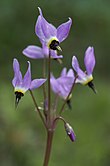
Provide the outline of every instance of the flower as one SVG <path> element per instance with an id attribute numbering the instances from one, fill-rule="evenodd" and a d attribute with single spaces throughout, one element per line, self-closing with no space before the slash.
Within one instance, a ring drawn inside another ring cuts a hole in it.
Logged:
<path id="1" fill-rule="evenodd" d="M 76 56 L 73 56 L 72 61 L 72 66 L 75 71 L 76 71 L 78 78 L 76 79 L 76 83 L 81 83 L 79 84 L 87 85 L 92 88 L 95 93 L 96 93 L 96 90 L 95 89 L 92 80 L 93 82 L 93 78 L 92 73 L 95 66 L 95 61 L 96 63 L 94 53 L 94 48 L 92 47 L 88 47 L 85 53 L 84 62 L 86 70 L 85 72 L 83 71 L 82 70 L 80 67 L 77 59 Z"/>
<path id="2" fill-rule="evenodd" d="M 56 59 L 62 58 L 64 56 L 60 55 L 57 55 L 57 50 L 61 50 L 60 46 L 59 48 L 59 43 L 66 39 L 69 33 L 72 22 L 71 18 L 69 18 L 69 21 L 60 25 L 57 29 L 51 24 L 46 21 L 42 14 L 42 12 L 40 8 L 38 8 L 39 10 L 40 15 L 38 17 L 35 27 L 35 32 L 36 34 L 39 38 L 41 42 L 42 46 L 42 48 L 37 46 L 31 45 L 25 48 L 22 53 L 26 56 L 33 59 L 37 59 L 48 58 L 50 53 L 51 58 Z"/>
<path id="3" fill-rule="evenodd" d="M 70 26 L 71 21 L 70 21 L 67 23 L 62 24 L 58 29 L 58 35 L 59 39 L 58 41 L 58 39 L 56 39 L 55 35 L 57 31 L 57 29 L 52 25 L 48 23 L 45 19 L 42 14 L 42 12 L 40 8 L 38 8 L 40 13 L 39 18 L 38 16 L 37 22 L 35 28 L 35 32 L 36 34 L 39 38 L 42 44 L 42 48 L 34 45 L 30 45 L 25 48 L 22 53 L 26 56 L 33 59 L 36 59 L 49 58 L 49 53 L 51 57 L 51 58 L 56 59 L 62 58 L 64 56 L 60 55 L 57 55 L 57 50 L 59 49 L 61 50 L 59 46 L 59 41 L 64 40 L 68 35 L 69 31 L 71 24 Z M 52 28 L 53 26 L 54 28 Z M 54 31 L 52 30 L 54 29 Z M 50 36 L 51 35 L 53 36 Z M 49 46 L 51 47 L 48 47 Z"/>
<path id="4" fill-rule="evenodd" d="M 21 99 L 22 95 L 23 97 L 25 93 L 27 90 L 32 90 L 41 86 L 46 80 L 47 79 L 35 79 L 31 81 L 31 66 L 29 60 L 28 63 L 28 68 L 26 74 L 25 74 L 23 79 L 22 77 L 22 72 L 21 74 L 19 63 L 17 59 L 15 59 L 14 58 L 13 63 L 14 77 L 12 81 L 13 87 L 14 85 L 14 90 L 16 97 L 16 105 L 18 104 L 20 99 Z"/>
<path id="5" fill-rule="evenodd" d="M 51 87 L 54 93 L 61 97 L 65 100 L 66 100 L 66 99 L 69 94 L 73 84 L 74 80 L 74 73 L 72 69 L 69 69 L 68 73 L 66 68 L 64 68 L 61 73 L 60 77 L 56 79 L 51 73 L 51 77 L 50 79 Z"/>
<path id="6" fill-rule="evenodd" d="M 59 45 L 62 41 L 66 39 L 69 33 L 72 22 L 71 18 L 69 18 L 69 20 L 65 23 L 61 24 L 58 28 L 55 28 L 52 24 L 48 23 L 44 17 L 43 16 L 41 9 L 38 7 L 40 15 L 38 17 L 35 28 L 35 32 L 37 36 L 38 36 L 40 40 L 43 45 L 43 48 L 46 50 L 52 49 L 53 50 L 61 50 L 61 47 L 60 49 Z"/>
<path id="7" fill-rule="evenodd" d="M 76 138 L 75 134 L 72 127 L 67 123 L 65 123 L 64 126 L 67 134 L 72 142 L 74 142 Z"/>

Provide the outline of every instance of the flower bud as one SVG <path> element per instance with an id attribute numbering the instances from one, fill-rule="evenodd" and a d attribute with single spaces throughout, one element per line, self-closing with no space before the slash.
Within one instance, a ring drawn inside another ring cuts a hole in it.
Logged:
<path id="1" fill-rule="evenodd" d="M 66 122 L 64 126 L 67 134 L 73 143 L 75 141 L 75 137 L 76 137 L 72 127 L 67 123 Z"/>

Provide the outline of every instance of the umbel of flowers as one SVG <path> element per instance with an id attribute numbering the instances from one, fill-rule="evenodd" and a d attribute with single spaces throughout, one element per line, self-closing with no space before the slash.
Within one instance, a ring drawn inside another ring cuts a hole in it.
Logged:
<path id="1" fill-rule="evenodd" d="M 55 59 L 60 62 L 61 58 L 63 61 L 63 56 L 58 54 L 61 50 L 60 43 L 68 37 L 72 22 L 70 17 L 67 22 L 63 23 L 57 28 L 45 19 L 40 8 L 39 8 L 39 15 L 35 27 L 35 33 L 39 39 L 42 47 L 40 47 L 33 45 L 28 46 L 23 50 L 23 54 L 28 57 L 34 59 L 43 59 L 44 62 L 42 66 L 44 72 L 42 78 L 38 79 L 31 80 L 31 65 L 28 60 L 28 68 L 26 73 L 23 78 L 21 73 L 19 63 L 17 59 L 14 59 L 13 62 L 14 77 L 12 83 L 14 87 L 15 97 L 15 106 L 17 106 L 20 100 L 24 95 L 26 91 L 29 91 L 35 106 L 43 123 L 47 133 L 47 140 L 43 166 L 47 166 L 49 162 L 53 138 L 55 130 L 57 126 L 58 121 L 62 121 L 64 125 L 64 129 L 72 142 L 74 142 L 76 138 L 75 132 L 69 123 L 63 118 L 62 114 L 64 111 L 67 104 L 71 110 L 71 103 L 70 101 L 72 96 L 72 92 L 76 84 L 79 83 L 83 85 L 88 85 L 96 94 L 96 91 L 93 82 L 93 75 L 92 75 L 95 64 L 94 48 L 89 46 L 85 51 L 84 62 L 86 70 L 84 71 L 80 68 L 79 63 L 75 55 L 72 58 L 72 63 L 71 61 L 72 67 L 67 71 L 66 67 L 63 68 L 59 77 L 56 79 L 51 69 L 51 61 Z M 44 101 L 43 111 L 40 108 L 33 94 L 32 90 L 40 87 L 41 85 L 43 88 Z M 63 101 L 62 108 L 58 108 L 58 103 L 60 97 Z M 53 91 L 55 95 L 55 99 L 53 102 L 51 96 L 51 91 Z M 46 73 L 46 66 L 48 60 L 48 73 Z"/>

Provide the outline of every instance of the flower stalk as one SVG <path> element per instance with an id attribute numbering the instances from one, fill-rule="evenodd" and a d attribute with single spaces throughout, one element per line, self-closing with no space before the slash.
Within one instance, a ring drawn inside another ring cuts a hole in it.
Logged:
<path id="1" fill-rule="evenodd" d="M 51 124 L 51 95 L 50 82 L 50 77 L 51 65 L 51 61 L 50 54 L 49 52 L 48 66 L 48 117 L 47 117 L 49 128 Z"/>
<path id="2" fill-rule="evenodd" d="M 43 78 L 47 77 L 46 76 L 46 59 L 43 59 Z M 43 92 L 44 102 L 46 99 L 46 88 L 44 83 L 43 85 Z"/>
<path id="3" fill-rule="evenodd" d="M 51 151 L 52 147 L 53 136 L 54 134 L 54 130 L 50 130 L 52 129 L 48 130 L 47 131 L 47 139 L 45 153 L 43 166 L 48 166 L 48 165 L 50 158 Z"/>
<path id="4" fill-rule="evenodd" d="M 44 118 L 41 112 L 40 111 L 34 96 L 31 90 L 29 90 L 30 92 L 30 94 L 34 103 L 35 107 L 38 112 L 41 119 L 45 127 L 46 129 L 47 127 L 47 126 L 45 122 Z"/>

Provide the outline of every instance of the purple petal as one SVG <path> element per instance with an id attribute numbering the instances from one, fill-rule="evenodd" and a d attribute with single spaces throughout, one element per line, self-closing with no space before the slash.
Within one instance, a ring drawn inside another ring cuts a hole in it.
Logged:
<path id="1" fill-rule="evenodd" d="M 74 78 L 65 76 L 66 77 L 59 77 L 57 80 L 58 84 L 61 85 L 62 88 L 69 93 L 70 90 L 74 81 Z"/>
<path id="2" fill-rule="evenodd" d="M 14 77 L 12 81 L 12 83 L 14 87 L 20 84 L 21 81 L 22 83 L 22 75 L 20 71 L 20 68 L 19 63 L 17 59 L 15 59 L 14 58 L 13 63 Z"/>
<path id="3" fill-rule="evenodd" d="M 66 76 L 67 70 L 66 66 L 65 69 L 64 67 L 61 73 L 61 77 Z"/>
<path id="4" fill-rule="evenodd" d="M 30 86 L 31 82 L 31 75 L 30 62 L 28 60 L 28 68 L 23 80 L 22 86 L 26 89 L 24 90 L 28 90 Z"/>
<path id="5" fill-rule="evenodd" d="M 79 65 L 77 58 L 74 56 L 73 55 L 72 62 L 72 66 L 74 70 L 75 70 L 78 76 L 77 80 L 76 78 L 76 83 L 78 83 L 79 81 L 79 83 L 83 82 L 83 79 L 84 81 L 87 76 L 85 73 L 85 72 L 82 71 Z"/>
<path id="6" fill-rule="evenodd" d="M 68 22 L 67 20 L 67 22 L 60 25 L 57 29 L 57 37 L 59 41 L 60 42 L 61 42 L 66 39 L 69 33 L 72 22 L 71 18 L 70 17 Z"/>
<path id="7" fill-rule="evenodd" d="M 62 72 L 61 73 L 61 77 L 65 77 L 65 76 L 74 78 L 74 73 L 73 69 L 69 69 L 68 73 L 66 68 L 63 68 Z"/>
<path id="8" fill-rule="evenodd" d="M 53 75 L 51 75 L 51 85 L 53 92 L 57 94 L 61 97 L 65 99 L 66 99 L 66 98 L 68 95 L 70 91 L 74 81 L 74 77 L 67 76 L 66 72 L 66 68 L 64 68 L 61 73 L 61 77 L 60 77 L 56 79 L 55 79 Z"/>
<path id="9" fill-rule="evenodd" d="M 35 79 L 31 82 L 30 89 L 32 90 L 36 88 L 38 88 L 43 84 L 44 84 L 47 79 Z"/>
<path id="10" fill-rule="evenodd" d="M 55 77 L 51 74 L 50 82 L 51 86 L 52 89 L 55 94 L 58 94 L 59 92 L 59 86 L 57 81 Z"/>
<path id="11" fill-rule="evenodd" d="M 92 47 L 88 47 L 85 53 L 84 63 L 85 63 L 86 70 L 88 75 L 91 75 L 93 71 L 95 64 L 95 59 L 94 52 L 94 48 Z"/>
<path id="12" fill-rule="evenodd" d="M 40 17 L 39 15 L 38 19 L 36 23 L 35 30 L 36 34 L 42 41 L 46 42 L 46 40 L 53 36 L 53 37 L 56 36 L 57 31 L 55 27 L 51 24 L 46 21 L 42 14 L 42 12 L 40 8 L 39 7 Z"/>
<path id="13" fill-rule="evenodd" d="M 42 48 L 41 48 L 37 46 L 31 45 L 27 47 L 23 50 L 23 52 L 22 53 L 26 56 L 33 59 L 37 59 L 44 58 L 44 56 Z"/>
<path id="14" fill-rule="evenodd" d="M 76 57 L 77 56 L 73 56 L 72 61 L 72 66 L 75 71 L 78 72 L 79 68 L 80 68 L 79 65 L 78 61 Z"/>
<path id="15" fill-rule="evenodd" d="M 55 81 L 57 81 L 59 90 L 59 94 L 62 98 L 66 99 L 66 98 L 68 95 L 70 91 L 73 84 L 74 79 L 71 77 L 60 77 Z"/>
<path id="16" fill-rule="evenodd" d="M 42 43 L 42 48 L 45 59 L 46 58 L 50 57 L 49 56 L 49 49 L 45 43 Z"/>
<path id="17" fill-rule="evenodd" d="M 40 43 L 45 42 L 45 37 L 41 27 L 42 17 L 40 16 L 39 15 L 35 26 L 35 32 L 37 36 L 38 36 L 41 41 L 42 42 Z"/>
<path id="18" fill-rule="evenodd" d="M 48 39 L 52 37 L 56 36 L 57 31 L 55 27 L 51 24 L 47 22 L 44 18 L 42 18 L 41 27 L 43 32 L 46 39 Z"/>
<path id="19" fill-rule="evenodd" d="M 67 74 L 68 77 L 70 77 L 74 78 L 74 73 L 72 69 L 69 69 L 69 70 Z"/>

